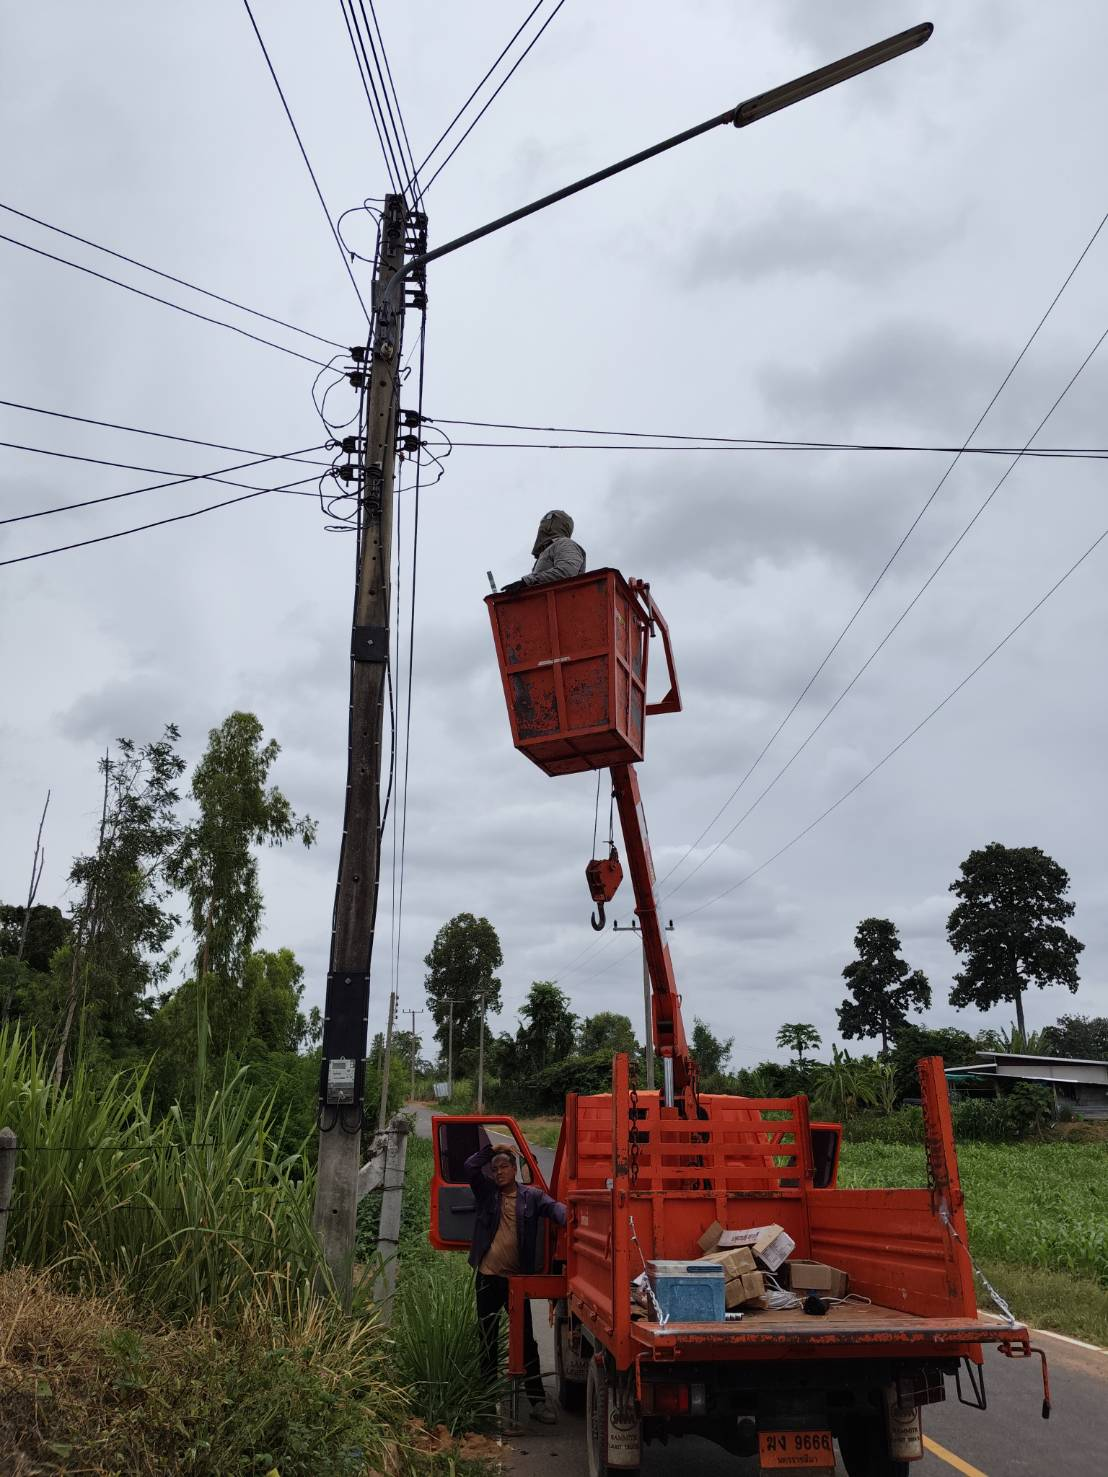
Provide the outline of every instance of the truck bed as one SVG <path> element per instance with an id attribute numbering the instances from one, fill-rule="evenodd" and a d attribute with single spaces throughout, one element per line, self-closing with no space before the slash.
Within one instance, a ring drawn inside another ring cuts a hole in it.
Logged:
<path id="1" fill-rule="evenodd" d="M 925 1317 L 872 1304 L 848 1303 L 833 1305 L 825 1316 L 812 1316 L 796 1310 L 745 1310 L 741 1322 L 656 1322 L 635 1317 L 631 1327 L 631 1339 L 657 1357 L 743 1358 L 747 1354 L 760 1358 L 809 1356 L 833 1348 L 837 1356 L 869 1357 L 894 1347 L 900 1353 L 909 1345 L 915 1353 L 923 1346 L 950 1351 L 950 1347 L 1027 1339 L 1024 1327 L 998 1323 L 983 1317 Z"/>

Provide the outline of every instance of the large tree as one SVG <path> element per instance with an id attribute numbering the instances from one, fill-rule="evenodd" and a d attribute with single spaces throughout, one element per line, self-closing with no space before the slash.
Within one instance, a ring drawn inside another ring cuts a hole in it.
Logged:
<path id="1" fill-rule="evenodd" d="M 472 1065 L 476 1059 L 482 996 L 487 1017 L 497 1014 L 501 1007 L 501 980 L 494 974 L 503 962 L 500 942 L 495 929 L 487 918 L 461 913 L 452 918 L 440 928 L 424 961 L 427 968 L 424 985 L 443 1059 L 447 1056 L 451 1000 L 453 1005 L 455 1073 L 459 1076 L 459 1064 Z"/>
<path id="2" fill-rule="evenodd" d="M 1073 914 L 1076 906 L 1066 897 L 1070 880 L 1065 869 L 1037 847 L 1010 847 L 994 842 L 971 852 L 961 865 L 959 877 L 949 886 L 959 899 L 947 922 L 947 934 L 951 947 L 964 961 L 949 998 L 956 1009 L 972 1005 L 983 1011 L 1004 1001 L 1015 1005 L 1019 1035 L 1026 1040 L 1023 994 L 1032 985 L 1043 988 L 1059 984 L 1074 993 L 1079 987 L 1078 958 L 1084 947 L 1063 925 Z"/>
<path id="3" fill-rule="evenodd" d="M 544 1070 L 548 1066 L 572 1055 L 576 1028 L 576 1018 L 570 1010 L 568 996 L 552 981 L 537 981 L 532 983 L 528 996 L 520 1010 L 520 1024 L 516 1034 L 515 1069 L 518 1075 L 527 1075 Z"/>
<path id="4" fill-rule="evenodd" d="M 776 1034 L 776 1046 L 795 1052 L 797 1062 L 803 1062 L 805 1050 L 818 1050 L 822 1043 L 820 1034 L 814 1026 L 804 1023 L 784 1023 Z"/>
<path id="5" fill-rule="evenodd" d="M 68 960 L 59 961 L 67 979 L 53 1074 L 56 1083 L 61 1081 L 79 1000 L 84 1037 L 104 1036 L 114 1048 L 134 1043 L 147 1017 L 147 992 L 163 980 L 170 962 L 166 952 L 178 919 L 168 911 L 170 857 L 179 837 L 176 783 L 185 766 L 175 749 L 180 732 L 169 724 L 158 741 L 139 746 L 129 739 L 119 739 L 115 755 L 109 752 L 99 763 L 104 782 L 96 851 L 74 860 L 69 879 L 76 891 Z"/>
<path id="6" fill-rule="evenodd" d="M 612 1012 L 599 1012 L 594 1016 L 585 1018 L 580 1025 L 577 1050 L 581 1055 L 590 1055 L 603 1052 L 610 1056 L 623 1051 L 633 1057 L 637 1055 L 639 1047 L 631 1020 L 624 1014 Z"/>
<path id="7" fill-rule="evenodd" d="M 256 849 L 264 844 L 277 845 L 297 837 L 308 848 L 316 838 L 316 823 L 308 817 L 297 817 L 281 789 L 267 784 L 270 771 L 281 749 L 276 741 L 263 742 L 263 726 L 252 713 L 234 712 L 209 733 L 207 749 L 193 772 L 190 789 L 198 814 L 185 828 L 173 862 L 173 878 L 187 893 L 196 948 L 197 979 L 203 981 L 209 971 L 233 980 L 240 978 L 259 931 L 263 904 L 258 878 Z"/>
<path id="8" fill-rule="evenodd" d="M 868 918 L 859 922 L 854 941 L 858 957 L 843 969 L 842 975 L 848 984 L 850 995 L 837 1009 L 840 1032 L 845 1039 L 880 1038 L 882 1054 L 887 1054 L 891 1035 L 906 1024 L 909 1010 L 921 1011 L 931 1005 L 931 990 L 925 974 L 918 970 L 912 970 L 898 952 L 901 947 L 896 926 L 888 919 Z"/>
<path id="9" fill-rule="evenodd" d="M 699 1018 L 695 1018 L 690 1045 L 690 1052 L 698 1067 L 700 1086 L 711 1090 L 712 1085 L 718 1083 L 728 1069 L 734 1038 L 723 1039 L 716 1036 L 705 1022 Z"/>
<path id="10" fill-rule="evenodd" d="M 1088 1017 L 1076 1015 L 1060 1017 L 1053 1026 L 1045 1027 L 1041 1033 L 1046 1051 L 1050 1054 L 1062 1057 L 1081 1058 L 1091 1060 L 1108 1061 L 1108 1017 Z"/>

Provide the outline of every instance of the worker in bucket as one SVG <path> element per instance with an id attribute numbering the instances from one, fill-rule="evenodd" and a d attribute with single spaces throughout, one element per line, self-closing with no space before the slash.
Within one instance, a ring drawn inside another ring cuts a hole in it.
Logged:
<path id="1" fill-rule="evenodd" d="M 505 586 L 502 593 L 516 593 L 531 587 L 571 578 L 581 573 L 585 569 L 586 551 L 572 539 L 574 524 L 572 517 L 562 510 L 552 510 L 542 517 L 532 552 L 534 563 L 531 573 Z"/>
<path id="2" fill-rule="evenodd" d="M 465 1161 L 465 1169 L 476 1200 L 476 1215 L 469 1260 L 475 1271 L 475 1296 L 481 1343 L 481 1369 L 487 1385 L 492 1387 L 497 1377 L 500 1312 L 508 1306 L 510 1276 L 536 1273 L 539 1221 L 544 1217 L 563 1227 L 566 1222 L 566 1207 L 537 1188 L 517 1182 L 517 1157 L 510 1147 L 488 1143 Z M 557 1415 L 545 1398 L 529 1300 L 524 1302 L 524 1327 L 525 1387 L 532 1406 L 530 1418 L 544 1424 L 554 1424 Z"/>

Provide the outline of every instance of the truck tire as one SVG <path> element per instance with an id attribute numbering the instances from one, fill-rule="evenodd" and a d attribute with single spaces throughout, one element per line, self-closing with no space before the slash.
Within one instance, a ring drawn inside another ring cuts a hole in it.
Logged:
<path id="1" fill-rule="evenodd" d="M 884 1419 L 873 1419 L 844 1430 L 838 1436 L 840 1455 L 848 1477 L 909 1477 L 909 1462 L 892 1458 L 889 1452 Z"/>
<path id="2" fill-rule="evenodd" d="M 568 1377 L 565 1371 L 569 1362 L 567 1343 L 570 1332 L 569 1318 L 557 1317 L 554 1326 L 556 1390 L 558 1404 L 564 1411 L 577 1413 L 584 1409 L 586 1402 L 586 1382 Z"/>
<path id="3" fill-rule="evenodd" d="M 609 1375 L 603 1355 L 597 1354 L 590 1360 L 587 1384 L 586 1409 L 586 1434 L 588 1471 L 589 1477 L 638 1477 L 639 1467 L 615 1466 L 609 1463 L 608 1441 L 609 1421 Z"/>

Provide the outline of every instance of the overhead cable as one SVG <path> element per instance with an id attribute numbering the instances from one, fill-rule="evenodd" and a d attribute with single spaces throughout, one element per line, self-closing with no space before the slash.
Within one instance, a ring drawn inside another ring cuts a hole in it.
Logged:
<path id="1" fill-rule="evenodd" d="M 280 455 L 265 455 L 221 469 L 216 473 L 176 474 L 160 469 L 98 458 L 1 440 L 0 447 L 19 450 L 83 463 L 137 471 L 170 477 L 172 480 L 26 513 L 0 518 L 0 526 L 27 521 L 130 497 L 151 491 L 198 481 L 208 481 L 249 488 L 254 485 L 225 477 L 222 473 L 242 470 L 280 460 L 301 460 L 302 452 L 293 453 L 287 458 Z M 302 449 L 308 451 L 322 449 L 316 446 Z M 314 465 L 326 467 L 330 463 L 320 462 Z M 311 492 L 293 495 L 314 496 Z M 313 477 L 304 480 L 317 480 Z"/>
<path id="2" fill-rule="evenodd" d="M 921 585 L 861 665 L 790 756 L 743 814 L 706 854 L 665 896 L 672 897 L 707 863 L 743 823 L 784 775 L 858 682 L 918 602 L 991 503 L 1022 458 L 1022 454 L 1017 454 Z M 1108 329 L 1105 329 L 1028 438 L 1028 445 L 1054 413 L 1080 375 L 1108 336 Z"/>
<path id="3" fill-rule="evenodd" d="M 61 257 L 44 249 L 1 233 L 0 239 L 52 261 L 68 266 L 76 270 L 123 289 L 145 299 L 167 306 L 198 320 L 223 327 L 241 336 L 317 366 L 322 365 L 322 361 L 223 320 L 216 318 L 157 295 L 86 266 Z"/>
<path id="4" fill-rule="evenodd" d="M 340 0 L 340 6 L 361 82 L 368 104 L 382 154 L 385 170 L 390 186 L 395 193 L 401 193 L 400 181 L 403 177 L 403 171 L 397 167 L 392 138 L 389 134 L 380 99 L 373 84 L 365 42 L 357 22 L 353 0 Z"/>
<path id="5" fill-rule="evenodd" d="M 559 0 L 552 11 L 503 79 L 448 154 L 436 168 L 434 173 L 424 187 L 425 191 L 429 189 L 472 132 L 481 119 L 541 37 L 564 5 L 565 0 Z"/>
<path id="6" fill-rule="evenodd" d="M 260 457 L 271 456 L 276 460 L 297 461 L 299 457 L 292 455 L 266 454 L 255 449 L 138 427 L 55 410 L 0 398 L 0 407 L 6 407 L 53 418 L 176 442 Z"/>
<path id="7" fill-rule="evenodd" d="M 370 10 L 390 88 L 395 105 L 401 133 L 412 170 L 408 183 L 409 188 L 414 186 L 416 200 L 420 200 L 422 196 L 422 189 L 419 182 L 418 173 L 404 118 L 388 58 L 387 52 L 373 0 L 370 0 Z"/>
<path id="8" fill-rule="evenodd" d="M 339 250 L 344 267 L 368 323 L 370 315 L 335 227 L 334 219 L 328 207 L 300 134 L 250 5 L 250 0 L 243 0 L 249 19 L 298 147 L 308 171 L 332 235 Z"/>
<path id="9" fill-rule="evenodd" d="M 1103 216 L 973 426 L 963 444 L 924 501 L 864 595 L 786 712 L 728 797 L 698 836 L 661 880 L 659 887 L 684 863 L 735 799 L 809 692 L 881 584 L 889 570 L 932 505 L 1044 326 L 1108 220 L 1108 211 Z M 1037 431 L 1025 443 L 1026 450 Z"/>
<path id="10" fill-rule="evenodd" d="M 483 76 L 431 148 L 420 165 L 407 182 L 406 189 L 413 185 L 416 174 L 424 169 L 501 61 L 535 14 L 541 7 L 543 0 L 538 0 Z"/>
<path id="11" fill-rule="evenodd" d="M 0 208 L 22 219 L 145 271 L 217 301 L 325 344 L 341 349 L 346 347 L 337 341 L 325 337 L 207 289 L 70 231 L 0 201 Z"/>
<path id="12" fill-rule="evenodd" d="M 1020 619 L 962 679 L 891 749 L 831 805 L 775 852 L 743 877 L 711 898 L 677 916 L 680 922 L 714 905 L 746 884 L 794 846 L 834 812 L 915 737 L 1003 648 L 1081 566 L 1108 537 L 1108 527 L 1100 534 Z"/>
<path id="13" fill-rule="evenodd" d="M 240 503 L 272 493 L 285 492 L 309 482 L 314 482 L 318 479 L 313 476 L 276 487 L 263 488 L 196 509 L 111 533 L 85 539 L 24 555 L 0 560 L 0 567 L 28 562 L 52 555 L 119 539 L 136 533 L 198 517 L 215 510 Z"/>
<path id="14" fill-rule="evenodd" d="M 913 445 L 786 441 L 751 442 L 744 444 L 708 444 L 574 443 L 468 441 L 454 439 L 454 447 L 517 450 L 639 452 L 710 453 L 809 452 L 867 452 L 924 453 L 997 456 L 1022 455 L 1020 446 L 963 448 L 947 445 Z M 1082 460 L 1100 460 L 1108 458 L 1108 447 L 1044 448 L 1026 452 L 1028 458 Z"/>

